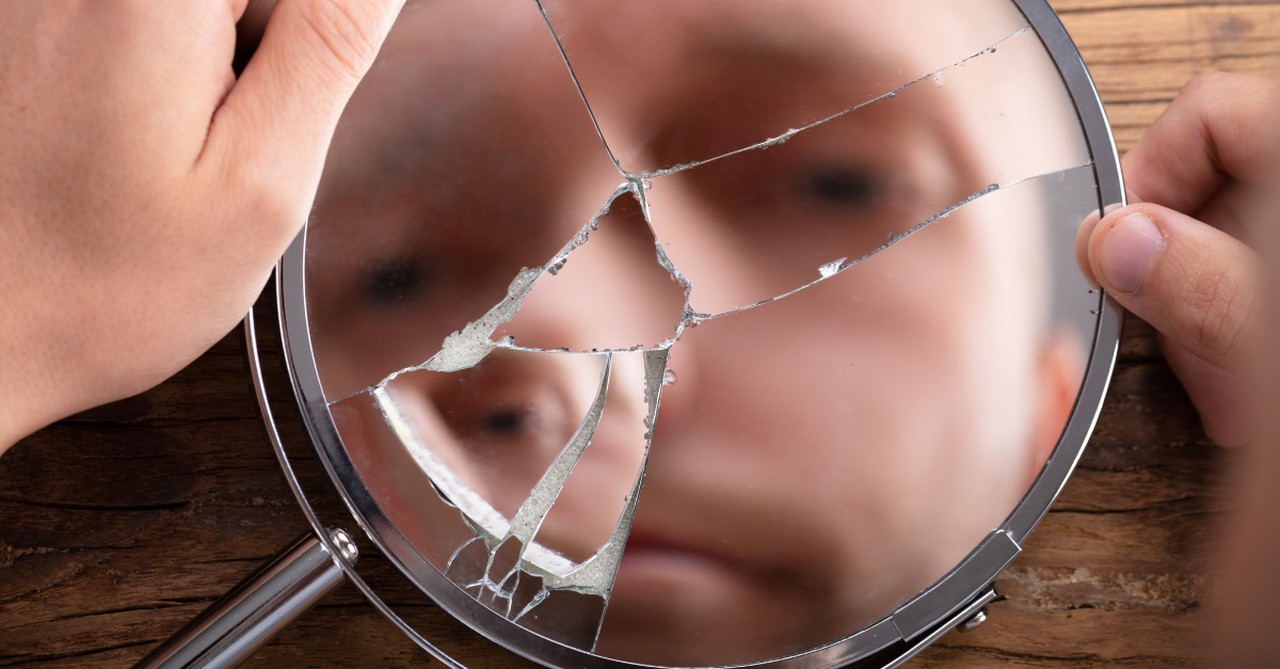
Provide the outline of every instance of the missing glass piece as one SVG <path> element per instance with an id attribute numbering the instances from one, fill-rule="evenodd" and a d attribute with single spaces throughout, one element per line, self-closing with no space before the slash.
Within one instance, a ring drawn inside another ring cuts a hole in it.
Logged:
<path id="1" fill-rule="evenodd" d="M 845 269 L 844 265 L 848 260 L 847 256 L 825 264 L 819 267 L 819 273 L 824 278 L 829 278 L 835 275 L 844 269 Z"/>

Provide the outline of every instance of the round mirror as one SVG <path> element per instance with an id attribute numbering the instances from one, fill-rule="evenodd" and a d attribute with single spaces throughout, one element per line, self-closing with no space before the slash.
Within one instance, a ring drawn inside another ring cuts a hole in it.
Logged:
<path id="1" fill-rule="evenodd" d="M 1052 11 L 1039 0 L 739 0 L 733 1 L 411 0 L 341 122 L 307 231 L 281 263 L 281 313 L 294 380 L 319 452 L 362 526 L 384 554 L 441 606 L 499 644 L 546 664 L 582 666 L 888 663 L 975 611 L 1069 474 L 1096 415 L 1115 350 L 1118 318 L 1075 267 L 1073 237 L 1082 218 L 1122 198 L 1114 148 L 1089 78 Z"/>

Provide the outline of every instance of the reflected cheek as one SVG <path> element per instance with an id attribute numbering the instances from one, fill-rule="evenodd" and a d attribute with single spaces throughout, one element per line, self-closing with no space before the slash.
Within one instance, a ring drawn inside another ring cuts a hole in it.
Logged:
<path id="1" fill-rule="evenodd" d="M 823 489 L 845 490 L 845 504 L 813 512 L 830 516 L 832 524 L 847 523 L 847 513 L 860 514 L 857 542 L 885 532 L 896 522 L 917 528 L 925 511 L 908 506 L 914 491 L 947 484 L 956 453 L 973 439 L 966 414 L 985 410 L 983 398 L 973 393 L 975 368 L 969 360 L 982 327 L 983 311 L 962 271 L 963 262 L 930 264 L 922 254 L 909 252 L 914 240 L 903 243 L 902 262 L 873 261 L 831 282 L 776 304 L 777 313 L 761 322 L 750 341 L 743 341 L 739 359 L 771 360 L 763 351 L 786 351 L 786 360 L 760 369 L 756 385 L 728 379 L 721 384 L 723 392 L 738 394 L 744 404 L 758 403 L 753 411 L 743 411 L 736 401 L 723 404 L 726 411 L 736 411 L 752 434 L 769 436 L 751 440 L 758 449 L 783 450 L 790 464 L 808 471 L 811 481 L 822 482 Z M 804 370 L 804 380 L 781 393 L 757 393 L 752 400 L 742 396 L 742 389 L 795 375 L 795 370 Z M 795 449 L 795 443 L 816 446 Z"/>

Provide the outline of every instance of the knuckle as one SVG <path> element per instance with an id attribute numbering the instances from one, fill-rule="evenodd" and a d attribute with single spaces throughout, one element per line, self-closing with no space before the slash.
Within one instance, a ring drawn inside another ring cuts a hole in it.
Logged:
<path id="1" fill-rule="evenodd" d="M 1189 98 L 1199 98 L 1207 96 L 1212 97 L 1216 91 L 1232 84 L 1235 76 L 1219 71 L 1206 71 L 1194 75 L 1183 87 L 1178 94 L 1178 97 Z"/>
<path id="2" fill-rule="evenodd" d="M 1226 76 L 1223 72 L 1217 71 L 1206 71 L 1195 74 L 1182 89 L 1184 93 L 1190 93 L 1199 91 L 1205 88 L 1213 88 Z"/>
<path id="3" fill-rule="evenodd" d="M 1174 98 L 1174 104 L 1194 109 L 1218 110 L 1238 97 L 1240 92 L 1256 88 L 1259 83 L 1254 79 L 1244 75 L 1219 71 L 1206 71 L 1194 75 L 1183 87 Z"/>
<path id="4" fill-rule="evenodd" d="M 229 206 L 216 225 L 209 226 L 209 232 L 216 239 L 236 239 L 236 248 L 269 249 L 283 249 L 305 220 L 307 206 L 297 198 L 288 194 L 287 190 L 246 184 L 239 188 L 235 195 L 227 198 Z M 222 246 L 227 246 L 224 240 Z"/>
<path id="5" fill-rule="evenodd" d="M 374 3 L 350 2 L 339 0 L 312 0 L 302 5 L 301 22 L 305 30 L 309 31 L 322 48 L 327 58 L 339 74 L 353 81 L 360 78 L 377 52 L 377 41 L 373 33 L 365 5 Z"/>
<path id="6" fill-rule="evenodd" d="M 290 215 L 293 209 L 283 196 L 268 189 L 253 189 L 243 194 L 239 209 L 239 214 L 243 219 L 244 224 L 257 228 L 275 223 Z"/>

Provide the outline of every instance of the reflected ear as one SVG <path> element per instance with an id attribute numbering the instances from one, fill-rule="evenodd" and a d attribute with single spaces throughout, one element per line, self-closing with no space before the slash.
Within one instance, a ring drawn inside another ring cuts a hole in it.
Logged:
<path id="1" fill-rule="evenodd" d="M 1078 395 L 1084 369 L 1084 354 L 1078 335 L 1063 328 L 1050 333 L 1037 361 L 1038 391 L 1035 419 L 1030 436 L 1030 446 L 1033 455 L 1027 481 L 1029 485 L 1039 473 L 1050 456 L 1064 428 Z"/>

